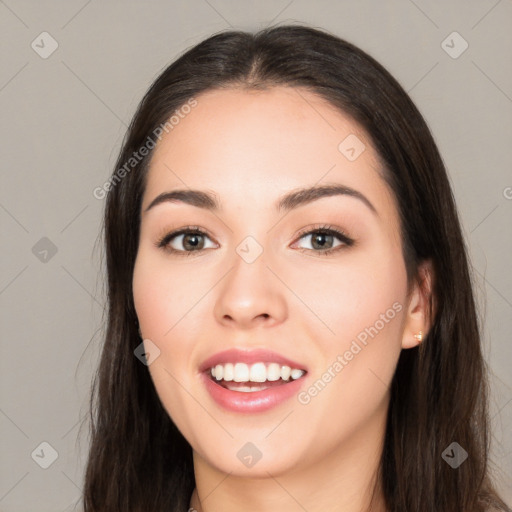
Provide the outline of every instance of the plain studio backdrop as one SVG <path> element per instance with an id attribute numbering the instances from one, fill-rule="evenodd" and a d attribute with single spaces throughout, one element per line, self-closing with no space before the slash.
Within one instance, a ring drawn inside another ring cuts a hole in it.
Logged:
<path id="1" fill-rule="evenodd" d="M 62 0 L 56 1 L 0 0 L 0 104 L 2 112 L 0 214 L 2 249 L 0 280 L 1 337 L 0 444 L 0 510 L 6 512 L 37 511 L 42 512 L 71 511 L 80 496 L 87 449 L 87 431 L 79 432 L 80 421 L 87 412 L 90 381 L 98 361 L 105 287 L 98 238 L 104 201 L 95 197 L 94 190 L 104 184 L 111 173 L 125 130 L 141 97 L 158 74 L 182 52 L 213 33 L 229 28 L 252 30 L 279 23 L 303 23 L 329 31 L 357 45 L 381 62 L 410 94 L 429 124 L 447 167 L 457 201 L 470 254 L 484 328 L 485 353 L 490 364 L 492 389 L 491 412 L 494 434 L 493 459 L 502 476 L 498 483 L 506 501 L 512 502 L 512 269 L 512 60 L 512 0 L 374 0 L 283 0 L 243 1 L 229 0 L 137 1 Z"/>

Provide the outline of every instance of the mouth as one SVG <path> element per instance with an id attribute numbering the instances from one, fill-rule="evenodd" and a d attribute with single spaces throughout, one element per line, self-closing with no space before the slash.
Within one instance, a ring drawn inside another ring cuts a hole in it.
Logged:
<path id="1" fill-rule="evenodd" d="M 217 364 L 205 370 L 206 376 L 212 381 L 223 388 L 240 393 L 253 393 L 285 385 L 302 378 L 307 372 L 305 369 L 295 368 L 275 362 L 268 363 L 260 362 L 249 364 L 238 362 L 234 363 Z"/>
<path id="2" fill-rule="evenodd" d="M 272 352 L 260 350 L 249 352 L 237 350 L 230 350 L 216 355 L 206 361 L 200 369 L 202 380 L 207 391 L 215 403 L 223 409 L 230 412 L 250 414 L 265 412 L 284 403 L 299 393 L 305 382 L 308 370 L 297 363 Z"/>
<path id="3" fill-rule="evenodd" d="M 225 410 L 237 413 L 255 413 L 267 411 L 289 400 L 298 393 L 305 383 L 308 370 L 305 365 L 274 352 L 266 349 L 244 349 L 232 348 L 213 355 L 203 362 L 199 368 L 201 379 L 212 400 L 219 406 Z"/>

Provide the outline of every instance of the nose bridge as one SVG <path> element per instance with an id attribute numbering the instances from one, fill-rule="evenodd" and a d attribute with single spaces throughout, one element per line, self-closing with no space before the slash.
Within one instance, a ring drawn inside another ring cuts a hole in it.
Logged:
<path id="1" fill-rule="evenodd" d="M 217 295 L 215 307 L 215 315 L 218 321 L 233 323 L 245 328 L 257 323 L 264 321 L 271 323 L 281 322 L 286 314 L 286 306 L 282 288 L 279 286 L 279 282 L 267 268 L 268 255 L 263 246 L 252 236 L 247 236 L 236 247 L 229 263 L 231 269 L 225 277 Z"/>

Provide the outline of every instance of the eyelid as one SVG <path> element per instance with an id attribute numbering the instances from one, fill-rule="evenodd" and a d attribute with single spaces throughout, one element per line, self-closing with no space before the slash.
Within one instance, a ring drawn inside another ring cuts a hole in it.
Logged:
<path id="1" fill-rule="evenodd" d="M 318 224 L 310 226 L 301 229 L 296 236 L 296 238 L 300 238 L 307 234 L 318 232 L 328 232 L 335 235 L 339 236 L 348 240 L 351 240 L 347 233 L 343 230 L 329 224 Z"/>
<path id="2" fill-rule="evenodd" d="M 170 241 L 181 235 L 188 234 L 196 234 L 207 237 L 218 245 L 218 244 L 205 228 L 194 225 L 190 225 L 174 230 L 164 230 L 162 234 L 159 236 L 154 244 L 157 248 L 163 249 L 175 254 L 177 253 L 181 255 L 190 255 L 196 252 L 198 253 L 205 249 L 197 251 L 183 251 L 174 249 L 169 247 Z"/>
<path id="3" fill-rule="evenodd" d="M 317 251 L 305 248 L 298 248 L 299 251 L 311 253 L 314 255 L 325 256 L 347 247 L 353 246 L 355 244 L 355 240 L 348 235 L 343 229 L 327 224 L 319 224 L 303 228 L 295 237 L 297 242 L 307 235 L 311 235 L 315 233 L 322 233 L 327 234 L 336 238 L 342 243 L 335 247 L 321 251 Z"/>

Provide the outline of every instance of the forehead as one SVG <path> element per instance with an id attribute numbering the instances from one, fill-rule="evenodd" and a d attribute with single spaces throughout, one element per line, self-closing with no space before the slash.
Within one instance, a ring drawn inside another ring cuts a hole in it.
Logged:
<path id="1" fill-rule="evenodd" d="M 322 184 L 322 181 L 335 182 L 357 189 L 369 196 L 389 195 L 386 184 L 382 178 L 378 158 L 365 131 L 353 120 L 322 98 L 304 88 L 275 87 L 265 90 L 226 89 L 209 91 L 196 97 L 197 103 L 158 143 L 154 151 L 149 168 L 143 207 L 155 196 L 162 192 L 175 188 L 209 189 L 219 196 L 221 204 L 227 200 L 240 202 L 239 207 L 261 206 L 262 200 L 270 200 L 293 188 Z"/>

